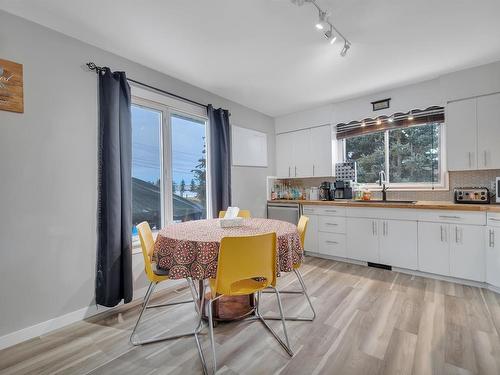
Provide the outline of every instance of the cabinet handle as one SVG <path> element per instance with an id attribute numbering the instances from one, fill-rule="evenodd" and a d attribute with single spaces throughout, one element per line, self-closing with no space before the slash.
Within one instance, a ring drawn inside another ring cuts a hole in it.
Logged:
<path id="1" fill-rule="evenodd" d="M 458 242 L 458 235 L 459 237 L 458 232 L 458 228 L 459 227 L 455 226 L 455 241 L 458 245 L 459 240 Z"/>
<path id="2" fill-rule="evenodd" d="M 330 212 L 334 213 L 338 211 L 337 210 L 333 210 L 329 209 L 331 210 L 325 210 L 325 212 Z"/>
<path id="3" fill-rule="evenodd" d="M 376 221 L 372 221 L 372 226 L 373 236 L 376 236 L 377 234 L 377 225 Z"/>
<path id="4" fill-rule="evenodd" d="M 325 225 L 338 226 L 338 224 L 336 223 L 332 223 L 328 222 L 324 224 L 327 224 Z"/>
<path id="5" fill-rule="evenodd" d="M 469 150 L 468 155 L 468 160 L 469 168 L 473 167 L 472 166 L 471 159 L 471 153 Z"/>
<path id="6" fill-rule="evenodd" d="M 500 219 L 493 218 L 489 218 L 489 220 L 494 221 L 500 222 Z"/>
<path id="7" fill-rule="evenodd" d="M 315 166 L 313 163 L 313 177 L 315 174 Z"/>
<path id="8" fill-rule="evenodd" d="M 484 165 L 486 168 L 487 164 L 487 151 L 485 150 L 483 151 L 484 161 Z"/>
<path id="9" fill-rule="evenodd" d="M 461 219 L 461 217 L 459 216 L 452 216 L 443 215 L 439 216 L 439 218 L 444 219 Z"/>
<path id="10" fill-rule="evenodd" d="M 324 242 L 331 244 L 338 244 L 338 242 L 337 241 L 333 241 L 327 240 Z"/>
<path id="11" fill-rule="evenodd" d="M 443 241 L 443 227 L 444 226 L 440 225 L 440 239 L 442 243 Z"/>
<path id="12" fill-rule="evenodd" d="M 290 172 L 288 174 L 290 178 L 291 176 L 291 167 L 289 166 L 288 172 Z"/>
<path id="13" fill-rule="evenodd" d="M 489 229 L 489 247 L 494 247 L 493 244 L 493 230 L 491 229 Z"/>

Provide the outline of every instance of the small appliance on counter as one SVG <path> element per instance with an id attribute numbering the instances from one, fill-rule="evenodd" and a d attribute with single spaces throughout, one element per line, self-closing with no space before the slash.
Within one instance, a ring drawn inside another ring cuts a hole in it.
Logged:
<path id="1" fill-rule="evenodd" d="M 352 199 L 352 189 L 350 181 L 345 181 L 339 180 L 335 182 L 334 199 Z"/>
<path id="2" fill-rule="evenodd" d="M 454 189 L 454 203 L 479 204 L 489 204 L 490 202 L 489 190 L 485 187 L 459 187 Z"/>
<path id="3" fill-rule="evenodd" d="M 331 199 L 330 194 L 330 190 L 331 186 L 330 182 L 325 181 L 323 182 L 322 182 L 319 188 L 319 200 L 326 201 L 330 200 Z"/>

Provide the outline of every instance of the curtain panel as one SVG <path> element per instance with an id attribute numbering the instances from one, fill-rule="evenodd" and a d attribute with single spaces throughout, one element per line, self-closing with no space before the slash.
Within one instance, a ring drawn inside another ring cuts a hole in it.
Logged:
<path id="1" fill-rule="evenodd" d="M 132 151 L 131 102 L 130 88 L 124 72 L 113 72 L 108 68 L 98 69 L 99 85 L 99 145 L 98 166 L 99 170 L 98 197 L 98 233 L 95 292 L 96 296 L 96 303 L 109 307 L 115 306 L 122 300 L 126 303 L 131 301 L 133 296 L 132 257 L 132 218 L 131 207 L 132 201 L 131 192 L 132 188 L 131 173 Z"/>
<path id="2" fill-rule="evenodd" d="M 231 205 L 231 137 L 230 132 L 229 111 L 222 109 L 214 109 L 212 105 L 208 105 L 207 109 L 207 113 L 209 121 L 209 147 L 210 179 L 211 195 L 212 213 L 214 218 L 218 217 L 219 211 L 228 209 L 226 208 Z"/>

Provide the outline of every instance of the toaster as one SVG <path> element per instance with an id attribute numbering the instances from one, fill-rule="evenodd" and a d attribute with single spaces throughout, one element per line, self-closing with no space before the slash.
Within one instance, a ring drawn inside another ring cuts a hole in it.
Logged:
<path id="1" fill-rule="evenodd" d="M 484 187 L 460 187 L 454 189 L 454 199 L 455 203 L 483 204 L 487 204 L 490 203 L 490 198 L 488 189 Z"/>

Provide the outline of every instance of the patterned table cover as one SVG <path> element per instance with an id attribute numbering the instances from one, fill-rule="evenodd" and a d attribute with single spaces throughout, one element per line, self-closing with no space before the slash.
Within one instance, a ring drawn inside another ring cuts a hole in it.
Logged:
<path id="1" fill-rule="evenodd" d="M 216 274 L 219 248 L 222 238 L 232 236 L 245 236 L 276 232 L 277 238 L 279 270 L 283 272 L 289 272 L 293 270 L 293 265 L 300 264 L 304 257 L 299 235 L 296 225 L 283 221 L 257 218 L 243 219 L 243 226 L 231 228 L 220 228 L 219 219 L 198 220 L 169 225 L 160 230 L 155 243 L 154 258 L 159 269 L 167 271 L 170 278 L 175 279 L 190 277 L 197 279 L 215 278 Z"/>

